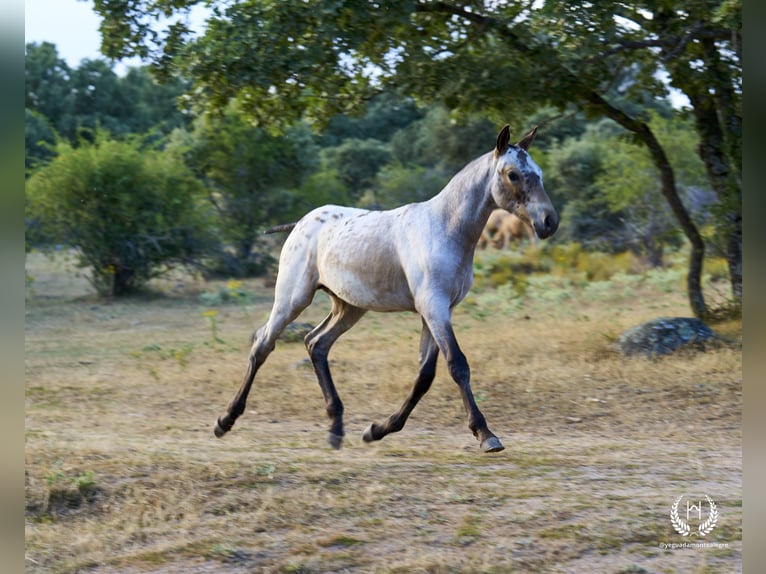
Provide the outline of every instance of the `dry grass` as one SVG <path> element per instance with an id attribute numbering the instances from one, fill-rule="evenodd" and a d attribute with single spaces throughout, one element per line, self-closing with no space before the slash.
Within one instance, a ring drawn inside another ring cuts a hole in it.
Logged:
<path id="1" fill-rule="evenodd" d="M 507 446 L 500 454 L 484 455 L 468 430 L 457 391 L 442 364 L 435 383 L 402 432 L 370 447 L 359 436 L 369 422 L 389 415 L 404 397 L 416 373 L 419 319 L 406 315 L 369 315 L 334 348 L 331 363 L 346 410 L 347 435 L 344 450 L 333 451 L 325 444 L 326 424 L 321 395 L 301 344 L 280 344 L 259 374 L 246 414 L 223 440 L 214 439 L 211 427 L 235 391 L 243 374 L 251 330 L 268 314 L 271 293 L 255 280 L 242 286 L 256 296 L 250 303 L 222 305 L 211 318 L 197 295 L 225 287 L 184 278 L 158 284 L 164 295 L 111 303 L 96 300 L 62 257 L 54 263 L 32 254 L 26 269 L 34 279 L 27 308 L 26 493 L 27 571 L 40 573 L 239 572 L 733 572 L 741 569 L 741 378 L 740 323 L 716 326 L 736 342 L 706 352 L 653 360 L 621 358 L 609 346 L 621 330 L 660 315 L 689 315 L 682 292 L 662 287 L 658 280 L 612 282 L 581 287 L 533 281 L 525 297 L 506 305 L 495 291 L 477 292 L 455 313 L 457 334 L 472 366 L 474 392 L 492 428 Z M 681 494 L 717 501 L 721 519 L 707 539 L 729 547 L 664 550 L 658 545 L 683 542 L 669 521 L 670 504 Z M 320 297 L 300 320 L 320 320 L 328 304 Z"/>

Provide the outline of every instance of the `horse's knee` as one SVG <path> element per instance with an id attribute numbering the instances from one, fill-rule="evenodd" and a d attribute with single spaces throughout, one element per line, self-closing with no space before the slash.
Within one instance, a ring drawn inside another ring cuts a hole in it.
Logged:
<path id="1" fill-rule="evenodd" d="M 253 340 L 249 356 L 250 364 L 261 364 L 276 347 L 276 337 L 269 334 L 265 327 L 263 327 L 253 334 Z"/>

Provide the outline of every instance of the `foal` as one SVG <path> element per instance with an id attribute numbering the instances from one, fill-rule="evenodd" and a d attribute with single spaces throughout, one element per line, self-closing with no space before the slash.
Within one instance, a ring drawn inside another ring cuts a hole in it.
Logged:
<path id="1" fill-rule="evenodd" d="M 281 331 L 311 303 L 317 289 L 327 292 L 331 300 L 331 313 L 304 338 L 325 402 L 330 422 L 328 442 L 335 448 L 341 448 L 343 437 L 343 407 L 330 374 L 327 357 L 332 344 L 368 311 L 412 311 L 421 315 L 420 368 L 412 391 L 399 409 L 383 422 L 371 424 L 363 434 L 363 440 L 370 443 L 402 429 L 412 410 L 431 386 L 439 353 L 444 356 L 451 376 L 458 385 L 468 417 L 468 426 L 486 453 L 503 450 L 503 444 L 489 429 L 471 391 L 469 365 L 455 338 L 451 320 L 453 308 L 462 300 L 472 286 L 474 249 L 492 210 L 499 207 L 510 211 L 532 226 L 540 239 L 554 234 L 560 220 L 543 187 L 542 171 L 527 153 L 538 128 L 534 128 L 516 144 L 510 144 L 509 128 L 506 124 L 497 137 L 495 148 L 466 165 L 433 199 L 382 212 L 330 205 L 315 209 L 294 224 L 280 226 L 272 231 L 291 231 L 281 251 L 273 308 L 267 321 L 255 334 L 246 374 L 237 393 L 215 426 L 215 436 L 222 437 L 245 410 L 246 400 L 256 373 L 273 349 Z"/>

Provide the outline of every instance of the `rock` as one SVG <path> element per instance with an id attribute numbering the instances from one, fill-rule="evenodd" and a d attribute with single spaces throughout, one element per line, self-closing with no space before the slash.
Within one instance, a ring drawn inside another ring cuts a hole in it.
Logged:
<path id="1" fill-rule="evenodd" d="M 681 348 L 693 348 L 704 349 L 705 343 L 718 337 L 705 323 L 698 319 L 682 317 L 664 317 L 647 322 L 627 330 L 619 336 L 617 344 L 620 351 L 627 356 L 642 355 L 649 357 L 670 354 Z"/>

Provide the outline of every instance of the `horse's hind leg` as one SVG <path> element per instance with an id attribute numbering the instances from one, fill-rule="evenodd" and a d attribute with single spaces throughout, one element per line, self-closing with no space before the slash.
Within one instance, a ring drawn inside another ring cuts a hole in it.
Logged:
<path id="1" fill-rule="evenodd" d="M 415 383 L 408 397 L 399 409 L 381 424 L 373 423 L 363 432 L 363 441 L 370 442 L 379 440 L 390 433 L 400 431 L 404 426 L 409 416 L 422 397 L 427 393 L 434 379 L 439 350 L 427 325 L 423 322 L 420 345 L 420 369 Z"/>
<path id="2" fill-rule="evenodd" d="M 247 370 L 239 390 L 228 406 L 225 414 L 218 418 L 214 430 L 215 435 L 220 438 L 230 430 L 239 416 L 244 412 L 247 398 L 257 372 L 275 347 L 277 339 L 287 325 L 297 317 L 311 302 L 314 291 L 310 284 L 306 283 L 300 286 L 294 285 L 292 289 L 280 289 L 279 280 L 275 293 L 275 301 L 269 319 L 255 334 L 249 357 Z"/>
<path id="3" fill-rule="evenodd" d="M 306 336 L 305 341 L 315 372 L 325 400 L 327 413 L 331 421 L 328 436 L 328 441 L 333 448 L 337 449 L 341 447 L 344 434 L 343 425 L 343 404 L 337 393 L 329 368 L 328 359 L 329 350 L 337 339 L 359 321 L 366 312 L 366 310 L 350 305 L 331 294 L 332 306 L 330 314 Z"/>

